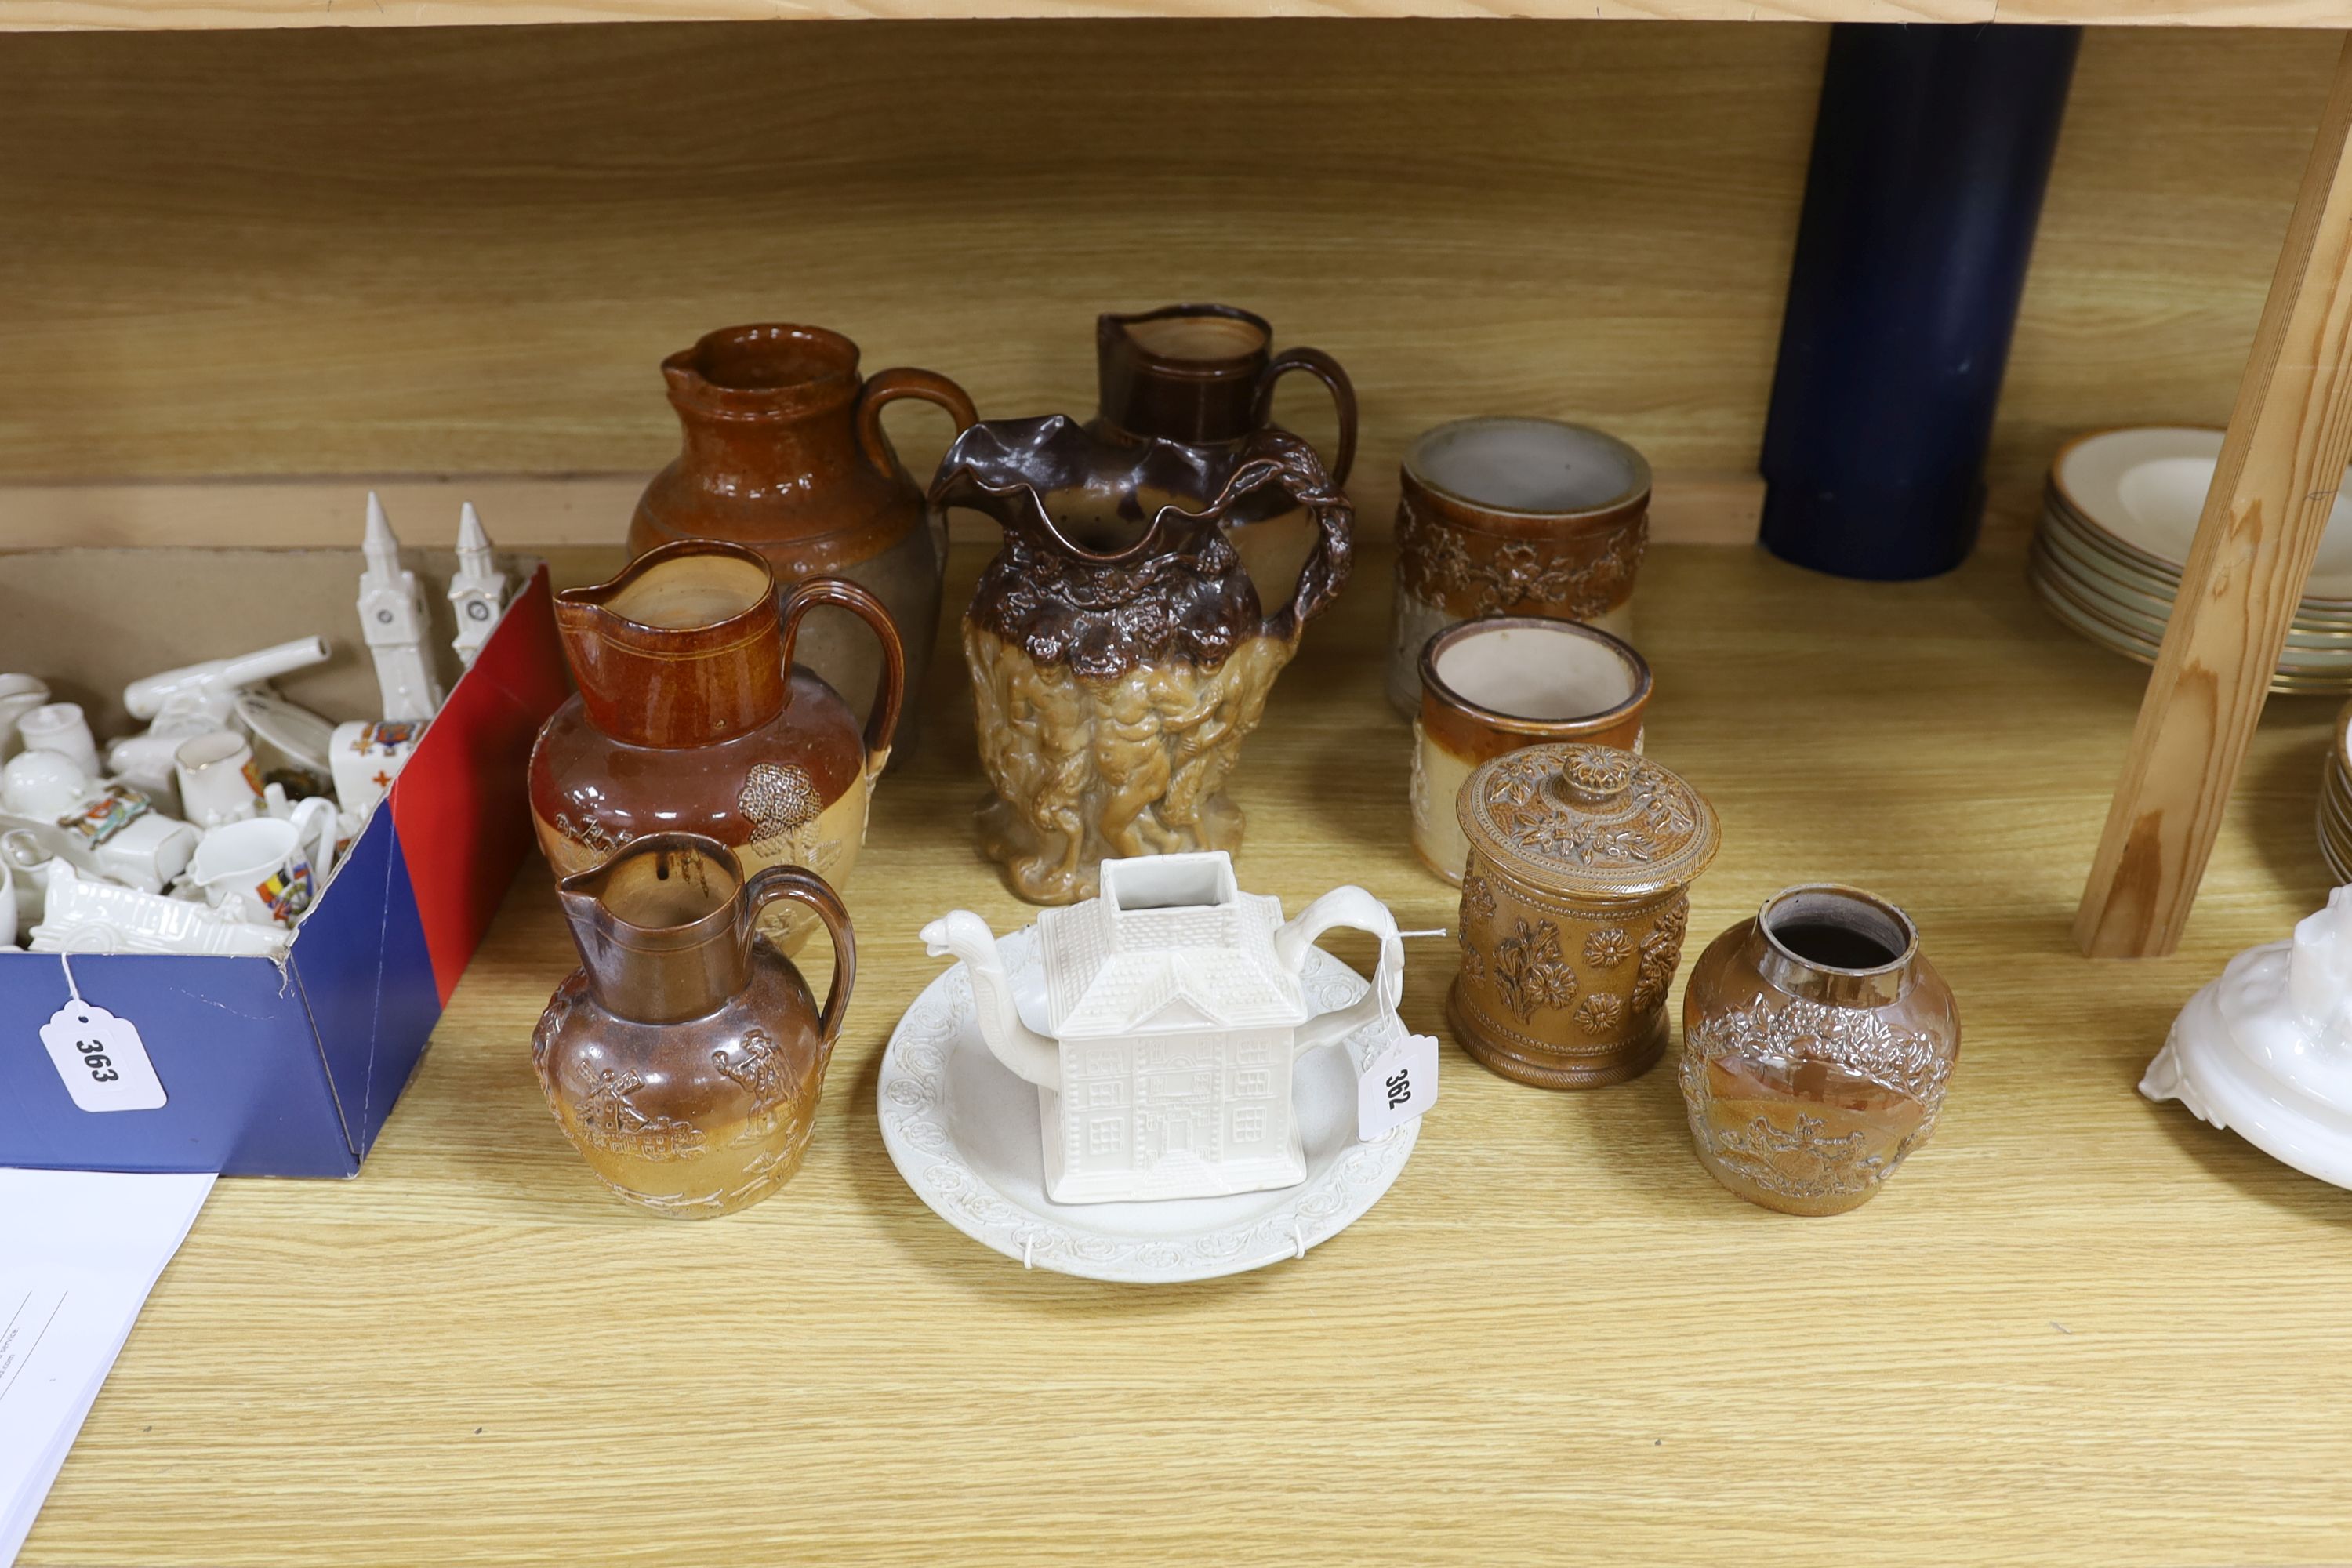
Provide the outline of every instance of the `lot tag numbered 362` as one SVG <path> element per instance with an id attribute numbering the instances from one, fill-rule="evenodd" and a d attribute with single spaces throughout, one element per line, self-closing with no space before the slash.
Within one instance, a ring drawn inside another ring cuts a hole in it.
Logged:
<path id="1" fill-rule="evenodd" d="M 134 1024 L 81 998 L 68 963 L 66 972 L 69 1000 L 39 1028 L 39 1036 L 77 1108 L 88 1113 L 162 1109 L 167 1098 Z"/>
<path id="2" fill-rule="evenodd" d="M 1426 1111 L 1438 1097 L 1439 1041 L 1433 1036 L 1408 1035 L 1378 1054 L 1359 1078 L 1359 1136 L 1363 1141 L 1374 1140 Z"/>

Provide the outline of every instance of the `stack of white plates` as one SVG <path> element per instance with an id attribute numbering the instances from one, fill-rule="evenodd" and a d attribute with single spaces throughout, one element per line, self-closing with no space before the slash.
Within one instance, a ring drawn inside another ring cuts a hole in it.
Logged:
<path id="1" fill-rule="evenodd" d="M 2080 437 L 2063 449 L 2051 469 L 2042 515 L 2030 556 L 2029 576 L 2039 596 L 2064 623 L 2096 643 L 2144 663 L 2154 663 L 2222 443 L 2219 429 L 2154 426 L 2109 430 Z M 2352 498 L 2338 497 L 2270 688 L 2275 693 L 2352 693 Z"/>
<path id="2" fill-rule="evenodd" d="M 2317 826 L 2322 854 L 2336 886 L 2352 883 L 2352 705 L 2347 705 L 2336 717 L 2330 739 L 2317 814 Z"/>

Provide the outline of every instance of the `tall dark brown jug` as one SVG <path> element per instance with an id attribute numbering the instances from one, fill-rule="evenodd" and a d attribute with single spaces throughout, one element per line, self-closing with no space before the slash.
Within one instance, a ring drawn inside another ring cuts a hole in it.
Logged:
<path id="1" fill-rule="evenodd" d="M 1358 426 L 1356 398 L 1349 376 L 1332 356 L 1307 346 L 1273 351 L 1274 331 L 1264 318 L 1233 306 L 1182 303 L 1137 314 L 1104 314 L 1097 317 L 1098 415 L 1089 428 L 1113 441 L 1167 440 L 1206 457 L 1231 458 L 1250 436 L 1272 426 L 1271 405 L 1276 385 L 1285 374 L 1301 371 L 1322 382 L 1331 394 L 1338 414 L 1337 447 L 1325 470 L 1333 488 L 1343 486 L 1352 464 Z M 1313 518 L 1270 489 L 1247 499 L 1226 528 L 1263 604 L 1287 603 L 1318 536 Z"/>

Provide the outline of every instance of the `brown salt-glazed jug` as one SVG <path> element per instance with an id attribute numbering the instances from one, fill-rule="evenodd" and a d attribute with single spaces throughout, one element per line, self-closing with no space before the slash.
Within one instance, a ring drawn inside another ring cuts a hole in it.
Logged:
<path id="1" fill-rule="evenodd" d="M 1704 1167 L 1727 1189 L 1766 1208 L 1808 1216 L 1842 1213 L 1863 1204 L 1932 1132 L 1960 1046 L 1955 996 L 1920 951 L 1916 930 L 1900 908 L 1858 889 L 1824 884 L 1791 887 L 1766 900 L 1757 916 L 1721 933 L 1694 964 L 1684 1003 L 1685 1041 L 1679 1077 L 1696 1152 Z"/>
<path id="2" fill-rule="evenodd" d="M 761 552 L 787 587 L 815 576 L 845 577 L 867 588 L 891 615 L 913 671 L 903 721 L 910 730 L 939 622 L 947 538 L 944 520 L 901 466 L 879 420 L 883 408 L 898 398 L 918 397 L 947 410 L 959 432 L 975 418 L 971 400 L 958 384 L 928 370 L 893 367 L 860 381 L 857 345 L 839 333 L 812 326 L 769 324 L 723 328 L 667 359 L 661 367 L 684 434 L 681 454 L 649 483 L 635 509 L 627 539 L 633 555 L 680 539 L 709 538 L 745 544 Z M 862 709 L 881 668 L 873 643 L 842 616 L 819 616 L 804 629 L 798 651 L 808 667 Z"/>
<path id="3" fill-rule="evenodd" d="M 1113 442 L 1056 416 L 975 424 L 950 447 L 931 493 L 939 503 L 973 507 L 1002 525 L 1004 543 L 982 574 L 963 623 L 982 759 L 994 790 L 979 817 L 982 850 L 1005 866 L 1013 889 L 1030 901 L 1058 905 L 1094 896 L 1101 859 L 1238 847 L 1244 820 L 1223 788 L 1280 671 L 1296 652 L 1303 626 L 1335 597 L 1349 573 L 1351 510 L 1305 442 L 1284 432 L 1263 429 L 1231 449 Z M 1278 609 L 1266 613 L 1222 525 L 1243 502 L 1272 490 L 1314 520 L 1317 542 Z"/>
<path id="4" fill-rule="evenodd" d="M 887 760 L 904 689 L 904 664 L 892 622 L 874 595 L 848 581 L 818 577 L 792 589 L 779 610 L 775 580 L 763 556 L 741 545 L 692 540 L 660 547 L 640 557 L 609 583 L 557 595 L 555 617 L 578 690 L 544 725 L 530 758 L 529 792 L 540 844 L 559 877 L 588 870 L 627 844 L 665 830 L 701 833 L 729 847 L 750 870 L 796 863 L 844 883 L 864 839 L 872 784 Z M 792 662 L 803 617 L 819 605 L 841 606 L 867 622 L 881 649 L 881 678 L 863 734 L 846 702 L 824 679 Z M 785 903 L 767 916 L 769 931 L 785 953 L 795 952 L 815 925 L 806 909 Z"/>
<path id="5" fill-rule="evenodd" d="M 699 834 L 663 833 L 635 840 L 595 869 L 565 878 L 558 889 L 583 963 L 552 994 L 533 1036 L 533 1063 L 551 1111 L 596 1175 L 619 1195 L 670 1217 L 708 1218 L 760 1202 L 796 1173 L 809 1141 L 824 1077 L 855 982 L 855 932 L 836 893 L 820 876 L 797 866 L 772 866 L 748 877 L 731 850 Z M 821 1014 L 799 971 L 759 931 L 761 910 L 781 900 L 797 903 L 828 929 L 835 958 L 831 986 Z"/>
<path id="6" fill-rule="evenodd" d="M 1275 387 L 1284 375 L 1301 371 L 1322 382 L 1336 404 L 1338 443 L 1326 468 L 1332 489 L 1343 487 L 1352 465 L 1358 433 L 1357 402 L 1349 377 L 1331 355 L 1308 346 L 1273 351 L 1274 331 L 1264 317 L 1232 306 L 1180 303 L 1134 314 L 1104 313 L 1097 318 L 1098 414 L 1089 428 L 1107 439 L 1131 443 L 1160 439 L 1208 455 L 1231 456 L 1253 433 L 1269 428 Z M 1277 490 L 1265 490 L 1237 501 L 1223 523 L 1263 603 L 1286 603 L 1318 539 L 1316 520 Z"/>

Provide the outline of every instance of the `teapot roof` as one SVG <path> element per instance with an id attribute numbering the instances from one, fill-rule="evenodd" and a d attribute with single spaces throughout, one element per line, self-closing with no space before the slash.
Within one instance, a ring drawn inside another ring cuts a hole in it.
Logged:
<path id="1" fill-rule="evenodd" d="M 1040 931 L 1046 978 L 1049 1032 L 1064 1039 L 1211 1028 L 1296 1027 L 1310 1015 L 1299 981 L 1276 961 L 1273 935 L 1282 918 L 1279 899 L 1230 890 L 1216 903 L 1121 910 L 1109 896 L 1041 913 Z"/>

